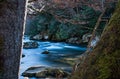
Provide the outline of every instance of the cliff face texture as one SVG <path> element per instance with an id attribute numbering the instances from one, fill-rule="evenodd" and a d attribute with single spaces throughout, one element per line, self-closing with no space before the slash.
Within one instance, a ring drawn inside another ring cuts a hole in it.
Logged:
<path id="1" fill-rule="evenodd" d="M 102 35 L 101 39 L 98 44 L 94 49 L 93 51 L 89 53 L 89 54 L 85 59 L 82 64 L 82 61 L 81 63 L 78 67 L 74 74 L 73 75 L 70 79 L 120 79 L 120 45 L 119 47 L 120 43 L 120 36 L 119 38 L 120 32 L 120 0 L 113 15 L 108 25 L 105 29 Z"/>

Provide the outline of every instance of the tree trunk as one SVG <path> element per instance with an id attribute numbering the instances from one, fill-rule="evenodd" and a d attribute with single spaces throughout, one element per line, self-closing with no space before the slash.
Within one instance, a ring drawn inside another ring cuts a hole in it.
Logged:
<path id="1" fill-rule="evenodd" d="M 22 43 L 23 31 L 24 27 L 25 15 L 25 10 L 26 0 L 0 0 L 0 79 L 17 79 L 19 78 L 18 73 L 19 75 L 19 69 L 21 53 Z"/>

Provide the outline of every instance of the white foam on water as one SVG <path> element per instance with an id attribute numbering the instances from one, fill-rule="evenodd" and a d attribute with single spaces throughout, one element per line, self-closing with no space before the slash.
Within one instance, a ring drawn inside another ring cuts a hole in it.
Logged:
<path id="1" fill-rule="evenodd" d="M 64 48 L 67 48 L 79 50 L 85 50 L 87 49 L 83 47 L 73 46 L 64 46 Z"/>
<path id="2" fill-rule="evenodd" d="M 45 48 L 48 49 L 63 49 L 63 47 L 52 45 L 48 47 Z"/>

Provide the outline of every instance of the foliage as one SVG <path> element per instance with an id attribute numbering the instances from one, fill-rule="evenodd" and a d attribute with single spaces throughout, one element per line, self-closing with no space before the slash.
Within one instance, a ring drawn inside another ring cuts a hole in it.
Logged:
<path id="1" fill-rule="evenodd" d="M 36 16 L 36 18 L 33 22 L 32 21 L 30 25 L 35 28 L 31 29 L 32 30 L 30 35 L 34 35 L 38 33 L 40 34 L 44 34 L 44 33 L 48 35 L 49 35 L 50 39 L 51 40 L 55 40 L 60 41 L 68 39 L 72 37 L 76 37 L 81 38 L 83 34 L 87 33 L 85 32 L 90 32 L 89 30 L 84 28 L 84 26 L 93 27 L 95 26 L 95 23 L 98 17 L 99 14 L 101 14 L 95 11 L 91 8 L 87 6 L 81 6 L 83 7 L 82 12 L 80 7 L 79 12 L 79 13 L 75 15 L 72 17 L 71 18 L 69 11 L 68 13 L 68 9 L 59 9 L 59 8 L 55 10 L 54 9 L 51 11 L 54 11 L 54 14 L 51 14 L 51 12 L 49 13 L 46 11 L 44 11 L 40 13 Z M 70 20 L 77 22 L 76 21 L 80 22 L 84 22 L 88 21 L 90 23 L 88 24 L 82 24 L 84 25 L 78 24 L 76 23 L 76 24 L 69 22 L 70 21 L 72 21 Z M 64 21 L 69 20 L 68 22 L 66 22 Z M 55 16 L 60 16 L 58 17 Z"/>
<path id="2" fill-rule="evenodd" d="M 83 39 L 82 38 L 82 36 L 87 33 L 92 33 L 94 27 L 97 21 L 99 16 L 102 13 L 98 10 L 96 11 L 95 9 L 88 4 L 86 5 L 82 5 L 79 3 L 75 3 L 77 4 L 72 3 L 74 5 L 68 5 L 65 3 L 65 5 L 62 5 L 61 3 L 65 2 L 64 1 L 55 0 L 55 3 L 53 0 L 53 4 L 52 6 L 50 1 L 48 2 L 44 2 L 46 3 L 45 7 L 43 11 L 37 14 L 36 19 L 32 22 L 31 23 L 31 27 L 34 27 L 31 30 L 31 31 L 30 35 L 34 35 L 38 34 L 43 35 L 41 36 L 47 35 L 49 36 L 49 40 L 60 41 L 66 41 L 67 39 L 75 37 Z M 101 33 L 103 30 L 106 23 L 101 23 L 100 26 L 102 28 L 99 28 L 98 33 Z M 105 15 L 105 16 L 111 13 L 112 13 L 113 9 L 108 10 L 107 8 L 107 11 Z M 65 1 L 69 3 L 71 3 L 72 2 L 69 0 Z M 56 4 L 60 4 L 60 5 L 54 5 Z M 82 2 L 85 3 L 85 1 Z"/>
<path id="3" fill-rule="evenodd" d="M 37 24 L 36 23 L 38 22 L 36 18 L 35 20 L 32 21 L 29 26 L 30 28 L 30 33 L 29 31 L 28 35 L 32 35 L 30 36 L 35 35 L 38 33 L 37 28 Z"/>

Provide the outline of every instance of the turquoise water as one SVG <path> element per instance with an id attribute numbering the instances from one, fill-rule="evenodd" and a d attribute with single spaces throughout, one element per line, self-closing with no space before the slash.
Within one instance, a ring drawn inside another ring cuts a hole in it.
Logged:
<path id="1" fill-rule="evenodd" d="M 21 59 L 20 71 L 20 75 L 21 75 L 22 71 L 23 72 L 28 68 L 32 66 L 47 66 L 54 67 L 52 66 L 59 67 L 70 67 L 69 65 L 64 63 L 54 61 L 56 60 L 64 57 L 72 57 L 82 54 L 86 49 L 86 47 L 84 47 L 77 45 L 69 44 L 62 42 L 57 42 L 41 41 L 36 41 L 39 43 L 39 47 L 35 49 L 23 49 L 22 53 L 26 56 Z M 40 54 L 44 51 L 47 50 L 51 53 L 47 54 Z M 31 41 L 28 38 L 24 38 L 24 42 L 29 41 Z M 20 77 L 20 79 L 24 79 L 24 77 L 20 76 Z M 38 79 L 36 78 L 28 78 L 31 79 Z"/>

